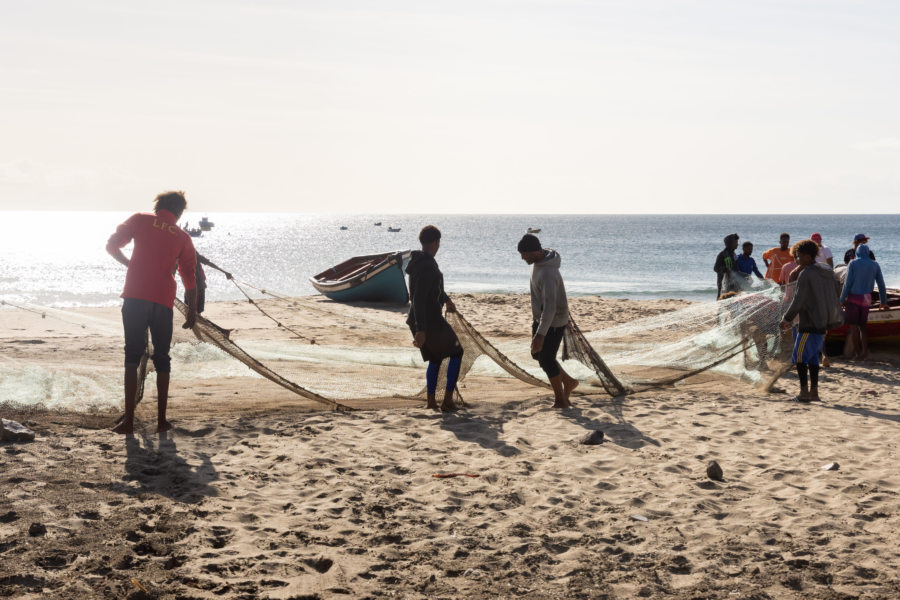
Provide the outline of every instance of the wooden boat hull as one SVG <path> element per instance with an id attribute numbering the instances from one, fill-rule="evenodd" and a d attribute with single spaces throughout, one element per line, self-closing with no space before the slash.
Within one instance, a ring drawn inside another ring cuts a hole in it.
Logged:
<path id="1" fill-rule="evenodd" d="M 403 267 L 411 254 L 407 251 L 354 257 L 310 278 L 310 282 L 316 290 L 330 299 L 341 302 L 387 302 L 403 304 L 408 303 L 409 296 Z"/>

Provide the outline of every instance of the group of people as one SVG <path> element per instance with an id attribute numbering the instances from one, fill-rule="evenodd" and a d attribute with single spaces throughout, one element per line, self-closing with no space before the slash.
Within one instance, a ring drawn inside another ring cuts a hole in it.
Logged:
<path id="1" fill-rule="evenodd" d="M 717 274 L 717 287 L 719 300 L 741 292 L 741 284 L 753 275 L 784 286 L 787 307 L 782 324 L 783 329 L 793 329 L 794 339 L 792 361 L 796 366 L 800 382 L 800 392 L 796 399 L 802 402 L 819 401 L 818 382 L 820 358 L 824 356 L 824 339 L 826 332 L 843 324 L 849 325 L 843 356 L 850 358 L 868 359 L 868 334 L 866 326 L 876 283 L 880 293 L 879 309 L 888 310 L 887 292 L 881 269 L 867 243 L 869 239 L 863 232 L 854 236 L 853 247 L 844 253 L 844 265 L 834 266 L 832 251 L 822 243 L 822 237 L 818 232 L 791 246 L 789 233 L 781 233 L 779 245 L 764 252 L 762 256 L 767 269 L 765 277 L 761 275 L 752 256 L 753 244 L 745 241 L 740 257 L 735 255 L 740 238 L 735 232 L 724 237 L 725 247 L 716 258 L 714 269 Z"/>
<path id="2" fill-rule="evenodd" d="M 423 360 L 427 362 L 426 379 L 427 407 L 447 411 L 457 410 L 453 397 L 464 351 L 454 331 L 443 315 L 443 306 L 450 313 L 456 312 L 456 307 L 444 290 L 443 279 L 435 258 L 440 246 L 441 233 L 437 227 L 429 224 L 420 231 L 419 238 L 422 251 L 413 251 L 405 272 L 409 275 L 410 308 L 407 323 L 413 336 L 413 344 L 420 349 Z M 569 312 L 564 283 L 559 269 L 562 258 L 555 250 L 543 248 L 538 238 L 532 234 L 525 234 L 516 246 L 521 258 L 532 267 L 530 279 L 531 306 L 533 319 L 530 352 L 548 377 L 554 393 L 554 408 L 570 408 L 569 396 L 579 382 L 566 373 L 556 358 L 569 320 Z M 444 359 L 449 359 L 446 371 L 446 383 L 441 405 L 437 405 L 436 394 L 440 365 Z"/>
<path id="3" fill-rule="evenodd" d="M 880 288 L 880 309 L 888 308 L 884 278 L 864 234 L 857 234 L 841 265 L 835 268 L 832 254 L 818 233 L 791 246 L 788 232 L 780 235 L 780 245 L 762 253 L 766 274 L 762 276 L 752 255 L 753 243 L 745 242 L 738 257 L 739 236 L 735 233 L 724 237 L 725 247 L 714 261 L 719 299 L 739 293 L 741 283 L 753 275 L 785 286 L 787 309 L 781 326 L 795 330 L 792 360 L 796 364 L 801 386 L 798 401 L 818 400 L 818 371 L 826 331 L 846 322 L 850 327 L 846 355 L 866 359 L 868 350 L 866 324 L 875 284 Z M 166 413 L 170 373 L 169 351 L 173 332 L 173 310 L 176 291 L 174 272 L 179 274 L 185 289 L 186 318 L 182 328 L 193 329 L 197 314 L 203 311 L 205 279 L 201 263 L 222 270 L 195 251 L 190 235 L 176 224 L 188 205 L 183 192 L 160 193 L 155 199 L 152 213 L 135 213 L 119 226 L 106 245 L 110 256 L 128 268 L 123 293 L 122 317 L 125 336 L 125 414 L 114 432 L 132 434 L 140 362 L 147 345 L 148 330 L 154 349 L 152 358 L 157 374 L 158 414 L 157 432 L 171 429 Z M 443 276 L 435 259 L 440 247 L 441 231 L 430 224 L 419 231 L 421 250 L 412 252 L 407 268 L 411 305 L 406 322 L 427 366 L 426 373 L 427 407 L 451 412 L 457 408 L 453 398 L 465 351 L 443 313 L 458 310 L 444 290 Z M 564 370 L 556 358 L 569 320 L 568 302 L 560 269 L 561 257 L 555 250 L 543 248 L 537 236 L 526 233 L 516 246 L 521 259 L 531 266 L 530 287 L 532 318 L 530 352 L 547 376 L 554 392 L 554 408 L 569 408 L 569 396 L 579 383 Z M 436 395 L 441 363 L 448 359 L 442 404 L 438 405 Z M 133 241 L 135 246 L 129 259 L 120 250 Z"/>
<path id="4" fill-rule="evenodd" d="M 171 365 L 169 353 L 173 332 L 173 312 L 176 290 L 174 274 L 178 272 L 185 290 L 186 317 L 182 328 L 192 329 L 204 306 L 205 276 L 201 264 L 222 270 L 197 252 L 189 234 L 176 225 L 188 205 L 183 191 L 160 193 L 154 200 L 152 213 L 136 213 L 120 224 L 107 242 L 107 252 L 127 268 L 123 293 L 122 315 L 125 341 L 124 416 L 114 431 L 125 435 L 133 433 L 139 366 L 147 344 L 148 331 L 153 345 L 152 360 L 157 373 L 157 433 L 172 429 L 166 415 Z M 430 224 L 420 231 L 421 251 L 414 251 L 406 268 L 409 278 L 411 304 L 407 321 L 416 345 L 426 363 L 427 407 L 449 411 L 457 409 L 453 397 L 464 351 L 455 333 L 443 315 L 443 308 L 452 313 L 457 309 L 444 290 L 443 277 L 434 258 L 440 247 L 441 231 Z M 517 249 L 522 259 L 532 267 L 530 288 L 533 318 L 531 352 L 547 375 L 554 391 L 554 408 L 570 407 L 569 396 L 579 382 L 564 371 L 556 358 L 569 318 L 567 298 L 560 270 L 560 255 L 553 250 L 543 248 L 535 235 L 527 234 L 519 241 Z M 446 383 L 441 406 L 437 404 L 436 394 L 440 364 L 447 358 Z M 130 259 L 121 252 L 132 241 L 134 245 Z M 229 280 L 232 274 L 222 271 Z"/>

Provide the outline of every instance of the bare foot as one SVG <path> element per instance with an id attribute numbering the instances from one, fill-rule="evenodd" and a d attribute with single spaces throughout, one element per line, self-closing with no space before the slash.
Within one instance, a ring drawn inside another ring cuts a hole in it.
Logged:
<path id="1" fill-rule="evenodd" d="M 557 409 L 566 409 L 571 408 L 571 403 L 567 400 L 563 400 L 565 401 L 555 401 L 552 407 L 552 408 Z"/>
<path id="2" fill-rule="evenodd" d="M 163 423 L 158 425 L 156 432 L 158 433 L 162 433 L 170 430 L 173 429 L 173 425 L 170 422 L 166 421 Z"/>
<path id="3" fill-rule="evenodd" d="M 115 427 L 112 430 L 114 433 L 126 435 L 133 435 L 134 431 L 133 430 L 133 425 L 126 425 L 123 420 Z"/>
<path id="4" fill-rule="evenodd" d="M 443 412 L 454 412 L 458 410 L 458 406 L 451 400 L 444 400 L 441 406 L 440 410 Z"/>
<path id="5" fill-rule="evenodd" d="M 579 383 L 578 379 L 569 378 L 563 381 L 564 387 L 564 393 L 566 401 L 567 407 L 570 407 L 570 404 L 568 403 L 568 399 L 572 391 L 578 387 Z"/>
<path id="6" fill-rule="evenodd" d="M 440 408 L 434 400 L 429 400 L 426 405 L 427 410 L 428 409 L 435 410 L 439 410 Z"/>
<path id="7" fill-rule="evenodd" d="M 808 401 L 820 401 L 820 398 L 817 391 L 811 391 L 808 398 Z"/>
<path id="8" fill-rule="evenodd" d="M 792 400 L 797 402 L 806 403 L 810 402 L 810 395 L 808 391 L 802 391 L 797 395 Z"/>

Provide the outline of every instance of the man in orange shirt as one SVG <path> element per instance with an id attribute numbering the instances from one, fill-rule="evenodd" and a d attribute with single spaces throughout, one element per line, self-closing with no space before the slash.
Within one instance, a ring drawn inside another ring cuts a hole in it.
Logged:
<path id="1" fill-rule="evenodd" d="M 169 351 L 173 329 L 173 309 L 176 287 L 174 276 L 176 265 L 185 288 L 188 313 L 183 329 L 193 328 L 196 317 L 196 253 L 189 235 L 176 224 L 187 206 L 183 191 L 159 193 L 154 202 L 154 213 L 136 213 L 119 226 L 107 243 L 107 252 L 116 260 L 127 267 L 122 310 L 125 339 L 125 413 L 121 423 L 112 431 L 127 435 L 132 434 L 138 382 L 138 367 L 145 349 L 148 328 L 154 349 L 152 359 L 157 372 L 158 412 L 158 432 L 168 431 L 173 426 L 165 419 L 170 375 Z M 121 249 L 133 240 L 134 245 L 130 259 L 125 257 Z"/>
<path id="2" fill-rule="evenodd" d="M 781 281 L 781 268 L 794 260 L 790 248 L 790 235 L 787 233 L 782 233 L 780 237 L 780 247 L 771 248 L 762 254 L 763 261 L 767 267 L 766 279 L 772 280 L 777 283 Z"/>

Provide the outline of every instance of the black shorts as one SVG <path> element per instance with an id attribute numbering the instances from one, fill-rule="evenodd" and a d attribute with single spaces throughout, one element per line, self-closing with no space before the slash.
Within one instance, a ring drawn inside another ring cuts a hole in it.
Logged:
<path id="1" fill-rule="evenodd" d="M 125 297 L 122 308 L 122 314 L 125 338 L 125 367 L 135 367 L 139 365 L 147 345 L 148 329 L 154 352 L 151 358 L 158 373 L 170 373 L 170 358 L 169 353 L 173 332 L 173 309 L 150 301 Z"/>
<path id="2" fill-rule="evenodd" d="M 559 375 L 561 371 L 561 367 L 556 359 L 557 354 L 567 326 L 562 326 L 558 327 L 550 327 L 545 337 L 541 352 L 531 355 L 538 362 L 547 375 L 551 379 Z M 538 326 L 538 322 L 534 321 L 532 325 L 532 337 L 536 334 Z"/>
<path id="3" fill-rule="evenodd" d="M 423 359 L 427 362 L 439 362 L 444 359 L 450 357 L 463 356 L 463 349 L 452 327 L 445 320 L 437 328 L 426 330 L 426 339 L 425 344 L 420 350 Z M 409 324 L 411 332 L 414 337 L 416 332 L 414 325 Z"/>

